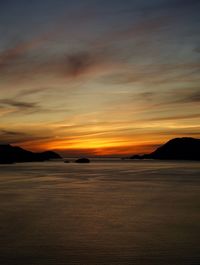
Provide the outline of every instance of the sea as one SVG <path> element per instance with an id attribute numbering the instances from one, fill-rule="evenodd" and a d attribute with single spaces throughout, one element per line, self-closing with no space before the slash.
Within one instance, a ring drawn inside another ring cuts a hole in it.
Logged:
<path id="1" fill-rule="evenodd" d="M 110 160 L 101 160 L 95 159 L 89 164 L 65 163 L 61 161 L 55 161 L 39 163 L 24 163 L 9 165 L 0 165 L 0 265 L 121 265 L 200 265 L 200 163 L 188 161 L 156 161 L 150 160 L 132 161 L 116 159 Z"/>

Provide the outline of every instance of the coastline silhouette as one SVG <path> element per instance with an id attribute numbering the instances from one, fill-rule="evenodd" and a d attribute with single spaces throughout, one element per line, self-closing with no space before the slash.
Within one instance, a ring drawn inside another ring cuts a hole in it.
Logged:
<path id="1" fill-rule="evenodd" d="M 138 160 L 147 159 L 170 160 L 193 160 L 200 161 L 200 139 L 191 138 L 187 137 L 179 138 L 172 139 L 167 142 L 156 149 L 156 150 L 149 154 L 139 155 L 137 154 L 127 158 L 129 159 Z M 0 164 L 8 164 L 26 162 L 40 162 L 47 161 L 53 159 L 63 159 L 60 155 L 55 152 L 51 151 L 46 151 L 38 153 L 29 151 L 24 149 L 20 147 L 14 146 L 7 144 L 2 144 L 0 147 Z M 75 161 L 77 163 L 88 163 L 91 161 L 87 158 L 80 158 Z"/>
<path id="2" fill-rule="evenodd" d="M 62 157 L 58 154 L 52 151 L 46 151 L 38 153 L 32 152 L 24 149 L 20 147 L 13 146 L 8 144 L 3 144 L 1 145 L 0 146 L 0 164 L 10 164 L 24 162 L 40 162 L 47 161 L 53 159 L 61 159 Z"/>
<path id="3" fill-rule="evenodd" d="M 172 139 L 163 145 L 157 148 L 156 150 L 149 154 L 139 155 L 134 155 L 129 158 L 132 159 L 150 159 L 171 160 L 200 160 L 200 139 L 197 139 L 188 137 L 184 137 L 182 138 L 176 138 Z"/>

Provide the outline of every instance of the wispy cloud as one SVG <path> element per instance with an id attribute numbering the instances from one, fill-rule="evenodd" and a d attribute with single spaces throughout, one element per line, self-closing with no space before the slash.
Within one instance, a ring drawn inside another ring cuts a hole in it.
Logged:
<path id="1" fill-rule="evenodd" d="M 0 54 L 0 104 L 1 126 L 0 135 L 4 142 L 11 142 L 35 149 L 67 149 L 71 152 L 82 152 L 97 154 L 118 152 L 125 153 L 131 153 L 135 150 L 149 150 L 166 139 L 179 135 L 199 135 L 199 115 L 198 104 L 200 100 L 199 85 L 200 77 L 198 24 L 199 20 L 197 16 L 199 0 L 113 1 L 86 1 L 77 0 L 75 4 L 70 1 L 60 1 L 53 0 L 48 3 L 48 9 L 44 8 L 48 1 L 37 0 L 24 3 L 23 8 L 19 10 L 17 1 L 8 1 L 2 6 L 6 8 L 13 7 L 12 16 L 0 16 L 0 22 L 6 33 L 1 35 Z M 41 6 L 44 10 L 37 13 L 37 18 L 33 18 L 32 6 L 36 11 Z M 18 40 L 14 39 L 14 35 L 18 35 Z M 31 20 L 26 25 L 29 15 Z"/>
<path id="2" fill-rule="evenodd" d="M 200 89 L 199 87 L 198 91 L 190 92 L 184 97 L 183 97 L 182 101 L 186 103 L 199 103 L 200 101 Z"/>
<path id="3" fill-rule="evenodd" d="M 9 143 L 10 144 L 18 144 L 25 143 L 30 141 L 34 141 L 33 142 L 37 140 L 48 139 L 47 135 L 46 137 L 45 137 L 41 135 L 40 136 L 23 132 L 15 130 L 11 131 L 12 130 L 0 129 L 0 144 L 5 144 Z"/>
<path id="4" fill-rule="evenodd" d="M 11 107 L 17 108 L 20 109 L 34 109 L 38 108 L 38 107 L 37 103 L 26 102 L 22 102 L 11 99 L 0 99 L 0 105 L 5 105 Z"/>

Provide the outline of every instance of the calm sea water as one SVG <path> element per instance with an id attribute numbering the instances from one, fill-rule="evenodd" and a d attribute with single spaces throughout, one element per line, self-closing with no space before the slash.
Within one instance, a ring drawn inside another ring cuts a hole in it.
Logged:
<path id="1" fill-rule="evenodd" d="M 114 264 L 121 265 L 189 265 L 200 264 L 200 162 L 168 162 L 146 161 L 100 161 L 96 161 L 90 164 L 81 164 L 57 162 L 0 165 L 0 265 L 69 265 L 73 264 L 88 265 L 110 265 Z"/>

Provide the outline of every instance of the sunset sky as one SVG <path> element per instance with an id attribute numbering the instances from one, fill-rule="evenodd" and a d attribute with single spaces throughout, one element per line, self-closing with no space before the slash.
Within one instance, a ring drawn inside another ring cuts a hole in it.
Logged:
<path id="1" fill-rule="evenodd" d="M 163 142 L 175 137 L 200 137 L 200 0 L 52 0 L 0 0 L 0 142 L 18 145 L 33 151 L 46 150 L 50 149 L 59 151 L 66 156 L 83 155 L 110 155 L 124 155 L 150 152 Z"/>

